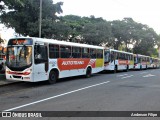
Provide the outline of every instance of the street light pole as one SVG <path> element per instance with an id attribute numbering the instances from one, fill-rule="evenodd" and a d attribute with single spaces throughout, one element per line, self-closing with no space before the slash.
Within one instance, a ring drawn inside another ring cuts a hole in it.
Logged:
<path id="1" fill-rule="evenodd" d="M 42 17 L 42 0 L 40 0 L 40 10 L 39 23 L 39 38 L 41 38 L 41 29 Z"/>

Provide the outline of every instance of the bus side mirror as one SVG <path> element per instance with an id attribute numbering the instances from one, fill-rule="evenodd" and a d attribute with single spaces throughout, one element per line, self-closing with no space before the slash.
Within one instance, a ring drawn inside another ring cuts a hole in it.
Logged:
<path id="1" fill-rule="evenodd" d="M 7 48 L 6 47 L 2 47 L 0 50 L 1 50 L 1 53 L 6 54 L 7 50 Z"/>
<path id="2" fill-rule="evenodd" d="M 7 52 L 7 47 L 4 47 L 3 49 L 3 53 L 6 54 Z"/>

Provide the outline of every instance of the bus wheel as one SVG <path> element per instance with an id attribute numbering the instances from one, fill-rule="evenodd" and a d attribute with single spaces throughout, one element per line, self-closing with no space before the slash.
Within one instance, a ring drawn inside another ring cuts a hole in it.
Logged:
<path id="1" fill-rule="evenodd" d="M 129 66 L 127 64 L 127 67 L 125 71 L 128 72 L 129 70 Z"/>
<path id="2" fill-rule="evenodd" d="M 57 79 L 58 79 L 58 75 L 55 71 L 51 71 L 49 75 L 49 79 L 48 82 L 49 84 L 53 84 L 56 83 Z"/>
<path id="3" fill-rule="evenodd" d="M 140 70 L 142 70 L 142 66 L 140 64 Z"/>
<path id="4" fill-rule="evenodd" d="M 87 68 L 86 75 L 85 74 L 86 78 L 92 77 L 91 76 L 92 70 L 90 69 L 92 68 Z"/>
<path id="5" fill-rule="evenodd" d="M 0 71 L 1 71 L 3 67 L 0 63 Z"/>
<path id="6" fill-rule="evenodd" d="M 146 66 L 146 71 L 147 69 L 147 64 Z"/>
<path id="7" fill-rule="evenodd" d="M 113 72 L 116 73 L 117 73 L 117 65 L 116 65 Z"/>

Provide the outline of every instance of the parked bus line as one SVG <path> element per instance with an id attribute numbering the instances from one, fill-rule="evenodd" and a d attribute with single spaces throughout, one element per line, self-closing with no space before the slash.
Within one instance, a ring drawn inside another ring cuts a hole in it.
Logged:
<path id="1" fill-rule="evenodd" d="M 160 59 L 138 54 L 111 49 L 107 49 L 104 47 L 97 46 L 77 43 L 62 41 L 55 40 L 42 38 L 26 37 L 21 38 L 13 38 L 8 41 L 6 56 L 6 79 L 19 81 L 23 81 L 34 82 L 43 81 L 47 80 L 50 83 L 55 83 L 58 79 L 68 77 L 84 75 L 87 77 L 89 77 L 93 74 L 104 70 L 117 72 L 119 70 L 129 71 L 131 69 L 139 69 L 137 70 L 152 68 L 160 68 Z"/>

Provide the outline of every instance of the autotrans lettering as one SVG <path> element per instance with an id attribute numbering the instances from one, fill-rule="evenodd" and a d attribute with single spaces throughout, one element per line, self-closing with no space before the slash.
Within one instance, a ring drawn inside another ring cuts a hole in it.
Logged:
<path id="1" fill-rule="evenodd" d="M 129 61 L 127 60 L 118 60 L 119 65 L 125 65 L 129 64 Z"/>
<path id="2" fill-rule="evenodd" d="M 64 61 L 63 60 L 62 65 L 83 65 L 84 63 L 84 61 Z"/>
<path id="3" fill-rule="evenodd" d="M 76 58 L 65 59 L 61 58 L 59 59 L 58 60 L 58 67 L 60 71 L 67 70 L 80 69 L 84 69 L 88 66 L 86 65 L 89 65 L 90 59 L 82 59 L 84 60 L 80 59 L 74 59 Z"/>

